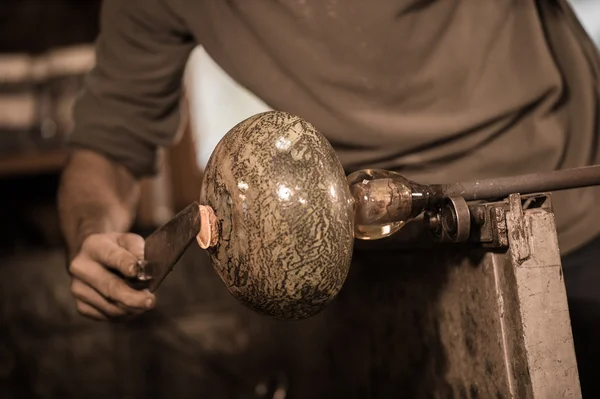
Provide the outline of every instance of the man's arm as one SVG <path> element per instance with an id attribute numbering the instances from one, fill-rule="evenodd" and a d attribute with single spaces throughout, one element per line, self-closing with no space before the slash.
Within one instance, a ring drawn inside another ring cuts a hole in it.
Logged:
<path id="1" fill-rule="evenodd" d="M 59 187 L 58 202 L 61 227 L 66 241 L 69 260 L 73 259 L 80 250 L 85 239 L 92 234 L 115 232 L 125 232 L 130 228 L 134 218 L 139 195 L 139 182 L 126 168 L 93 151 L 85 150 L 75 150 L 71 155 L 61 177 L 61 182 Z"/>
<path id="2" fill-rule="evenodd" d="M 59 193 L 59 210 L 62 228 L 68 247 L 70 264 L 69 269 L 72 279 L 71 290 L 80 313 L 96 319 L 104 319 L 135 314 L 154 306 L 155 298 L 150 292 L 134 290 L 125 283 L 123 277 L 136 277 L 139 260 L 143 259 L 144 240 L 139 236 L 127 232 L 132 223 L 139 194 L 138 179 L 155 173 L 158 147 L 173 143 L 179 125 L 179 107 L 183 74 L 188 57 L 195 44 L 185 28 L 178 5 L 179 0 L 104 0 L 102 8 L 101 31 L 96 46 L 96 66 L 87 77 L 83 91 L 74 108 L 75 130 L 69 139 L 72 155 L 62 175 Z"/>

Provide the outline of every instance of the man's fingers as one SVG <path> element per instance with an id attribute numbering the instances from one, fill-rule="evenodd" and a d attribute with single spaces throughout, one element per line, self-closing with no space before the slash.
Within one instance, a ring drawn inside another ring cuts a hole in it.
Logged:
<path id="1" fill-rule="evenodd" d="M 106 277 L 99 288 L 100 292 L 108 299 L 121 303 L 128 307 L 140 309 L 150 309 L 154 307 L 156 299 L 154 295 L 148 291 L 142 291 L 134 290 L 121 279 L 116 276 L 112 275 Z"/>
<path id="2" fill-rule="evenodd" d="M 73 276 L 81 280 L 101 294 L 106 299 L 112 302 L 120 303 L 128 307 L 140 309 L 149 309 L 154 307 L 156 300 L 155 296 L 148 291 L 139 291 L 132 288 L 126 284 L 124 280 L 109 271 L 97 262 L 85 257 L 77 257 L 71 264 L 71 272 Z"/>
<path id="3" fill-rule="evenodd" d="M 91 306 L 87 304 L 84 302 L 77 300 L 76 305 L 78 312 L 82 315 L 95 320 L 100 320 L 104 321 L 108 318 L 103 314 Z"/>
<path id="4" fill-rule="evenodd" d="M 144 238 L 136 234 L 127 233 L 125 234 L 121 234 L 117 239 L 117 243 L 122 247 L 132 254 L 139 260 L 144 260 L 144 254 L 145 242 Z"/>
<path id="5" fill-rule="evenodd" d="M 122 277 L 113 272 L 117 271 L 123 276 L 136 278 L 139 267 L 138 262 L 143 259 L 144 251 L 144 239 L 136 234 L 113 234 L 98 234 L 89 236 L 83 244 L 81 253 L 71 262 L 69 270 L 73 276 L 72 293 L 76 299 L 79 312 L 89 317 L 101 320 L 108 318 L 119 318 L 138 314 L 155 306 L 156 300 L 155 296 L 148 291 L 140 291 L 129 286 Z"/>
<path id="6" fill-rule="evenodd" d="M 127 310 L 114 304 L 109 302 L 90 286 L 77 279 L 73 279 L 71 286 L 71 291 L 74 297 L 80 302 L 90 306 L 104 315 L 111 317 L 121 317 L 128 314 Z"/>
<path id="7" fill-rule="evenodd" d="M 90 235 L 84 242 L 82 248 L 82 252 L 95 261 L 107 267 L 117 271 L 123 275 L 129 277 L 136 277 L 139 268 L 138 263 L 138 257 L 118 244 L 118 238 L 105 234 Z"/>

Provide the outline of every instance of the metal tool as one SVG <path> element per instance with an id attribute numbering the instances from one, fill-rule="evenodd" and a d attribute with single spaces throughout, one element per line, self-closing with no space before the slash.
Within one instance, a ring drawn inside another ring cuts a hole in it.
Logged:
<path id="1" fill-rule="evenodd" d="M 152 293 L 156 290 L 189 246 L 195 240 L 201 229 L 201 221 L 200 208 L 199 203 L 195 202 L 188 206 L 165 224 L 156 230 L 149 236 L 145 240 L 145 260 L 138 279 L 148 281 L 148 288 Z"/>

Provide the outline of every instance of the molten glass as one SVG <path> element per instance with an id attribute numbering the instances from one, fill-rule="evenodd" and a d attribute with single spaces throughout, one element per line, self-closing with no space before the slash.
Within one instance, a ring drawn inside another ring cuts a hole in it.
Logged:
<path id="1" fill-rule="evenodd" d="M 375 169 L 366 169 L 354 172 L 347 177 L 348 182 L 354 202 L 354 232 L 355 238 L 365 240 L 374 240 L 387 237 L 398 231 L 409 221 L 424 211 L 427 206 L 431 206 L 435 201 L 442 198 L 437 186 L 428 186 L 415 183 L 392 171 Z"/>
<path id="2" fill-rule="evenodd" d="M 353 203 L 343 168 L 330 144 L 312 125 L 300 118 L 283 112 L 274 111 L 256 115 L 243 121 L 228 132 L 214 149 L 205 171 L 200 203 L 213 209 L 218 227 L 218 240 L 207 249 L 215 269 L 233 295 L 254 310 L 278 318 L 299 319 L 311 316 L 319 312 L 336 296 L 343 285 L 349 270 L 354 241 L 353 228 Z"/>

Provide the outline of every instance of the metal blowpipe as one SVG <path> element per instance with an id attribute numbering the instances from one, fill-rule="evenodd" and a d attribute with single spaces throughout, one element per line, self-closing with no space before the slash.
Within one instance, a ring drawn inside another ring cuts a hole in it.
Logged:
<path id="1" fill-rule="evenodd" d="M 523 194 L 531 194 L 600 185 L 600 165 L 500 178 L 487 179 L 447 184 L 423 185 L 407 179 L 400 174 L 389 170 L 371 169 L 356 171 L 348 176 L 350 190 L 356 203 L 355 212 L 355 235 L 357 239 L 370 240 L 388 237 L 402 228 L 406 223 L 426 210 L 440 205 L 444 199 L 452 197 L 462 197 L 465 201 L 486 200 L 504 198 L 514 193 Z"/>

